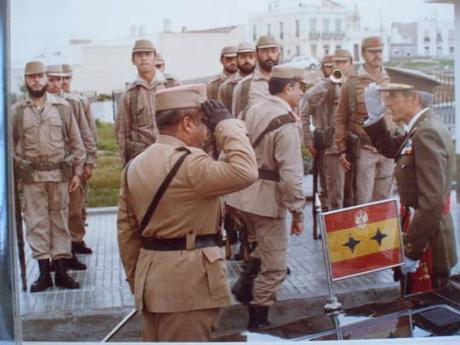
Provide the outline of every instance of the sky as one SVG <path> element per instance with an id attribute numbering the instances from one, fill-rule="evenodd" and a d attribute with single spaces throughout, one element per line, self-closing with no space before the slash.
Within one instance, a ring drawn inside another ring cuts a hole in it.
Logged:
<path id="1" fill-rule="evenodd" d="M 144 26 L 147 32 L 157 32 L 162 30 L 163 18 L 171 18 L 173 31 L 179 31 L 184 26 L 190 29 L 201 29 L 247 23 L 248 14 L 266 11 L 268 7 L 266 0 L 122 0 L 10 0 L 10 24 L 11 60 L 13 64 L 22 64 L 43 52 L 50 52 L 67 49 L 69 38 L 108 39 L 128 36 L 133 25 Z M 453 22 L 453 5 L 427 4 L 422 0 L 334 0 L 352 9 L 357 5 L 360 9 L 363 27 L 379 28 L 381 23 L 388 26 L 391 22 L 408 22 L 420 20 L 426 17 L 432 18 L 436 17 L 441 21 Z"/>

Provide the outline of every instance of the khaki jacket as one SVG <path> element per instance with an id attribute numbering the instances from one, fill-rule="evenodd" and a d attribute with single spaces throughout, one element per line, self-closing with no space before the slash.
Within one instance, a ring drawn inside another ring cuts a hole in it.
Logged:
<path id="1" fill-rule="evenodd" d="M 285 217 L 287 209 L 297 217 L 302 217 L 305 200 L 303 189 L 303 162 L 301 152 L 301 139 L 299 123 L 288 123 L 266 134 L 259 144 L 255 149 L 257 160 L 258 168 L 279 173 L 281 182 L 260 179 L 250 187 L 226 197 L 227 204 L 242 211 L 266 217 L 279 218 Z M 249 134 L 249 139 L 253 143 L 262 131 L 264 131 L 272 120 L 281 115 L 292 114 L 292 109 L 284 100 L 275 96 L 269 96 L 263 101 L 255 104 L 248 109 L 245 114 L 245 119 Z"/>
<path id="2" fill-rule="evenodd" d="M 239 72 L 232 75 L 224 82 L 220 85 L 217 96 L 217 100 L 221 101 L 230 112 L 232 112 L 233 95 L 235 87 L 238 82 L 243 79 L 243 77 Z"/>
<path id="3" fill-rule="evenodd" d="M 350 132 L 360 137 L 362 145 L 370 149 L 375 151 L 375 148 L 373 148 L 369 138 L 363 128 L 363 123 L 368 117 L 367 111 L 364 100 L 364 90 L 370 83 L 374 82 L 378 84 L 389 82 L 389 78 L 385 69 L 382 67 L 380 74 L 375 79 L 365 70 L 364 66 L 360 66 L 356 76 L 351 76 L 344 85 L 340 95 L 336 113 L 335 139 L 339 152 L 345 152 L 347 138 Z M 354 113 L 352 115 L 349 90 L 354 82 L 356 86 L 355 93 L 355 104 L 356 108 Z"/>
<path id="4" fill-rule="evenodd" d="M 80 100 L 82 104 L 87 122 L 91 132 L 93 134 L 93 138 L 97 146 L 98 139 L 97 138 L 97 129 L 95 121 L 94 115 L 91 108 L 91 103 L 88 97 L 79 94 L 74 92 L 73 95 L 77 96 Z"/>
<path id="5" fill-rule="evenodd" d="M 234 89 L 232 109 L 232 113 L 235 117 L 239 117 L 241 112 L 247 107 L 252 105 L 270 95 L 268 87 L 268 77 L 261 73 L 259 68 L 256 68 L 253 74 L 244 78 L 238 82 Z M 247 90 L 247 86 L 243 85 L 249 81 L 249 87 Z"/>
<path id="6" fill-rule="evenodd" d="M 72 156 L 72 164 L 75 175 L 81 176 L 85 159 L 85 149 L 83 145 L 77 123 L 68 102 L 58 97 L 47 93 L 44 108 L 40 111 L 28 96 L 15 103 L 12 108 L 13 117 L 18 115 L 18 108 L 23 107 L 23 134 L 21 135 L 17 119 L 13 119 L 13 129 L 14 159 L 16 164 L 21 160 L 33 163 L 60 163 L 70 156 Z M 64 180 L 60 169 L 46 171 L 33 171 L 33 182 L 60 182 Z M 64 109 L 64 124 L 59 112 L 58 105 Z"/>
<path id="7" fill-rule="evenodd" d="M 219 87 L 227 80 L 228 76 L 223 71 L 220 75 L 210 81 L 207 85 L 207 95 L 208 99 L 213 99 L 217 100 Z"/>
<path id="8" fill-rule="evenodd" d="M 97 149 L 96 142 L 94 138 L 94 135 L 89 126 L 83 105 L 80 98 L 74 94 L 69 93 L 65 93 L 61 96 L 67 101 L 68 101 L 73 111 L 81 136 L 83 144 L 86 150 L 86 157 L 85 164 L 93 166 L 95 165 L 97 158 Z"/>
<path id="9" fill-rule="evenodd" d="M 216 161 L 209 157 L 203 150 L 187 146 L 177 138 L 160 134 L 157 142 L 132 161 L 128 167 L 127 180 L 128 187 L 123 181 L 121 190 L 117 223 L 118 229 L 118 241 L 122 260 L 131 289 L 135 292 L 135 303 L 138 310 L 146 309 L 151 312 L 177 312 L 220 307 L 231 304 L 231 300 L 222 252 L 220 248 L 216 247 L 178 251 L 156 251 L 142 249 L 137 229 L 154 195 L 176 160 L 185 153 L 176 149 L 185 147 L 190 152 L 163 196 L 152 218 L 143 232 L 143 237 L 169 238 L 186 237 L 191 238 L 195 235 L 212 234 L 218 232 L 221 213 L 221 205 L 220 196 L 245 188 L 257 179 L 257 167 L 254 152 L 249 142 L 245 125 L 241 121 L 234 119 L 227 119 L 218 124 L 215 133 L 217 143 L 226 153 L 226 161 Z"/>
<path id="10" fill-rule="evenodd" d="M 334 84 L 328 79 L 324 78 L 313 87 L 306 92 L 301 102 L 300 110 L 303 128 L 304 142 L 306 146 L 313 146 L 313 132 L 310 127 L 312 122 L 314 127 L 320 129 L 335 128 L 335 121 L 337 97 L 336 95 L 340 94 L 341 86 Z M 331 147 L 326 150 L 326 154 L 331 153 L 338 153 L 336 144 L 333 142 Z"/>
<path id="11" fill-rule="evenodd" d="M 157 70 L 154 79 L 150 84 L 139 78 L 128 86 L 126 91 L 122 96 L 115 121 L 115 131 L 121 157 L 125 163 L 137 155 L 154 142 L 158 134 L 155 118 L 155 93 L 159 90 L 165 88 L 164 83 L 165 80 L 163 74 Z M 130 99 L 137 88 L 137 105 L 133 105 L 134 100 Z M 134 108 L 136 109 L 136 114 L 131 113 Z"/>
<path id="12" fill-rule="evenodd" d="M 413 260 L 419 259 L 428 243 L 432 248 L 433 266 L 435 273 L 448 274 L 450 270 L 457 262 L 454 229 L 451 214 L 443 210 L 446 199 L 450 198 L 452 178 L 455 159 L 452 139 L 447 127 L 428 110 L 418 119 L 410 133 L 406 136 L 394 131 L 390 131 L 383 119 L 365 128 L 379 152 L 388 157 L 395 158 L 396 163 L 395 174 L 402 205 L 415 208 L 415 212 L 405 239 L 406 255 Z"/>

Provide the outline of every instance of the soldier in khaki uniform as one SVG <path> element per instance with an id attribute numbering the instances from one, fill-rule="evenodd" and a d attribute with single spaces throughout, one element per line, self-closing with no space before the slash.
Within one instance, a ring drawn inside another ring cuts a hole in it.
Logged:
<path id="1" fill-rule="evenodd" d="M 81 183 L 79 188 L 74 192 L 70 194 L 69 226 L 72 236 L 72 253 L 91 254 L 92 250 L 88 247 L 84 241 L 84 237 L 86 233 L 85 225 L 86 221 L 86 209 L 88 190 L 88 182 L 91 178 L 96 161 L 96 152 L 89 152 L 87 147 L 87 158 L 84 167 L 84 171 L 81 177 Z M 73 77 L 73 71 L 70 65 L 63 64 L 62 67 L 64 74 L 62 78 L 62 88 L 65 98 L 72 98 L 80 102 L 90 131 L 97 150 L 97 130 L 89 99 L 86 97 L 71 91 L 71 84 Z M 82 136 L 90 134 L 84 130 L 80 130 Z"/>
<path id="2" fill-rule="evenodd" d="M 241 80 L 235 87 L 233 97 L 232 112 L 237 118 L 245 108 L 270 95 L 268 88 L 268 82 L 273 66 L 278 65 L 280 56 L 279 44 L 272 36 L 260 36 L 256 44 L 257 66 L 253 74 Z"/>
<path id="3" fill-rule="evenodd" d="M 232 75 L 219 87 L 217 99 L 223 103 L 230 112 L 232 111 L 233 95 L 234 89 L 237 83 L 244 78 L 250 75 L 254 72 L 256 59 L 256 53 L 254 45 L 250 43 L 244 42 L 238 45 L 237 54 L 237 60 L 238 72 Z"/>
<path id="4" fill-rule="evenodd" d="M 383 50 L 383 41 L 378 37 L 368 37 L 363 39 L 361 47 L 361 53 L 364 63 L 358 70 L 356 74 L 350 77 L 342 88 L 336 115 L 336 144 L 340 153 L 339 160 L 346 170 L 353 168 L 346 156 L 346 145 L 348 137 L 352 134 L 358 137 L 360 143 L 359 156 L 355 161 L 354 166 L 356 179 L 354 204 L 362 204 L 387 198 L 391 192 L 392 180 L 394 169 L 394 162 L 378 153 L 363 128 L 363 122 L 368 116 L 366 107 L 364 103 L 364 88 L 372 82 L 379 84 L 389 83 L 389 78 L 383 66 L 382 54 Z"/>
<path id="5" fill-rule="evenodd" d="M 50 273 L 50 258 L 56 261 L 55 286 L 72 289 L 79 288 L 79 284 L 67 274 L 67 259 L 71 258 L 71 238 L 67 223 L 69 194 L 79 187 L 85 156 L 85 151 L 76 121 L 67 102 L 46 92 L 47 88 L 46 66 L 39 62 L 28 62 L 25 68 L 25 84 L 28 92 L 26 97 L 13 105 L 13 135 L 15 172 L 23 187 L 23 205 L 25 222 L 27 227 L 27 237 L 34 259 L 38 260 L 40 275 L 31 287 L 31 292 L 38 292 L 53 286 Z"/>
<path id="6" fill-rule="evenodd" d="M 457 263 L 455 232 L 450 209 L 450 195 L 455 159 L 453 143 L 448 128 L 432 114 L 429 107 L 423 107 L 421 100 L 422 92 L 416 92 L 412 85 L 392 84 L 378 87 L 372 83 L 366 90 L 366 104 L 369 111 L 369 118 L 365 123 L 365 129 L 378 151 L 390 158 L 394 158 L 396 162 L 395 174 L 402 206 L 413 211 L 408 230 L 404 239 L 406 262 L 401 268 L 404 274 L 409 274 L 409 287 L 413 281 L 412 273 L 423 278 L 430 277 L 433 289 L 448 286 L 451 268 Z M 404 122 L 407 127 L 407 133 L 395 132 L 389 129 L 383 115 L 382 101 L 379 92 L 383 94 L 383 99 L 395 122 Z M 431 264 L 429 256 L 425 256 L 427 251 L 431 251 Z"/>
<path id="7" fill-rule="evenodd" d="M 83 243 L 83 237 L 85 233 L 84 225 L 81 218 L 82 209 L 84 201 L 84 188 L 80 185 L 87 183 L 81 181 L 86 179 L 86 171 L 91 170 L 96 161 L 97 149 L 93 134 L 90 130 L 84 110 L 79 98 L 73 95 L 63 92 L 63 78 L 65 74 L 61 65 L 51 65 L 47 67 L 48 87 L 47 91 L 52 94 L 62 98 L 68 103 L 76 120 L 82 140 L 86 150 L 86 159 L 84 165 L 84 170 L 81 178 L 79 188 L 70 193 L 69 206 L 69 228 L 72 238 L 72 258 L 68 263 L 68 268 L 76 270 L 86 270 L 86 265 L 77 259 L 75 248 L 87 248 Z"/>
<path id="8" fill-rule="evenodd" d="M 157 141 L 129 164 L 123 174 L 118 216 L 118 239 L 121 256 L 131 290 L 135 295 L 135 307 L 144 314 L 144 341 L 209 341 L 211 332 L 218 318 L 220 308 L 231 304 L 231 298 L 222 250 L 218 246 L 218 234 L 220 230 L 221 204 L 220 196 L 246 187 L 257 180 L 257 167 L 254 152 L 248 139 L 245 124 L 232 117 L 222 104 L 214 100 L 206 101 L 206 85 L 196 84 L 159 91 L 156 95 L 157 123 L 160 133 Z M 162 197 L 153 215 L 149 218 L 141 234 L 138 228 L 149 204 L 167 175 L 180 158 L 185 158 Z M 226 153 L 225 161 L 215 161 L 201 149 L 208 129 L 214 133 L 218 146 Z"/>
<path id="9" fill-rule="evenodd" d="M 236 73 L 238 69 L 236 56 L 237 56 L 237 46 L 227 46 L 222 49 L 220 57 L 220 62 L 223 67 L 222 73 L 215 78 L 210 81 L 207 85 L 207 95 L 209 99 L 213 99 L 217 100 L 218 92 L 219 88 L 227 79 L 227 78 Z"/>
<path id="10" fill-rule="evenodd" d="M 255 150 L 259 169 L 259 181 L 240 192 L 229 195 L 226 199 L 227 204 L 237 210 L 239 215 L 250 231 L 256 234 L 257 244 L 249 260 L 248 267 L 232 291 L 240 302 L 247 303 L 252 299 L 249 309 L 249 318 L 248 329 L 255 329 L 268 325 L 268 309 L 276 300 L 277 293 L 286 275 L 287 265 L 288 232 L 298 235 L 303 232 L 303 209 L 305 201 L 303 190 L 303 163 L 301 155 L 301 131 L 293 111 L 297 106 L 303 92 L 302 87 L 304 71 L 300 68 L 277 66 L 273 68 L 268 84 L 271 96 L 249 107 L 246 113 L 246 122 L 250 140 Z M 288 229 L 286 224 L 287 210 L 292 214 L 292 221 Z M 260 273 L 255 270 L 249 274 L 258 261 L 260 266 Z"/>
<path id="11" fill-rule="evenodd" d="M 155 92 L 161 89 L 165 88 L 165 79 L 161 72 L 155 68 L 155 58 L 156 52 L 152 43 L 148 40 L 137 40 L 134 45 L 132 52 L 132 63 L 136 66 L 139 76 L 137 80 L 130 84 L 121 99 L 115 121 L 115 130 L 120 154 L 124 164 L 146 149 L 150 145 L 155 142 L 158 132 L 155 119 Z"/>
<path id="12" fill-rule="evenodd" d="M 168 88 L 172 87 L 179 86 L 181 85 L 180 81 L 172 75 L 166 73 L 165 68 L 165 61 L 163 57 L 160 53 L 156 52 L 156 60 L 155 67 L 162 72 L 165 78 L 165 87 Z"/>

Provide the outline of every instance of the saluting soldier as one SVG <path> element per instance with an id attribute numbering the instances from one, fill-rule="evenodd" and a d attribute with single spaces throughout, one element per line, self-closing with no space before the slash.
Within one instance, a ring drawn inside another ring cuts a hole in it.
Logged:
<path id="1" fill-rule="evenodd" d="M 454 228 L 450 208 L 450 199 L 452 179 L 455 161 L 453 142 L 448 129 L 431 111 L 428 105 L 420 99 L 431 97 L 425 93 L 416 91 L 412 85 L 400 84 L 390 84 L 383 86 L 372 84 L 366 90 L 366 105 L 370 116 L 364 128 L 381 154 L 396 160 L 395 178 L 396 177 L 401 204 L 409 211 L 410 223 L 404 238 L 405 262 L 401 269 L 404 274 L 409 274 L 408 292 L 421 292 L 416 290 L 419 280 L 429 278 L 432 288 L 437 289 L 448 285 L 451 268 L 457 263 Z M 389 129 L 383 116 L 382 97 L 395 122 L 404 122 L 408 128 L 406 133 Z"/>
<path id="2" fill-rule="evenodd" d="M 235 74 L 238 71 L 236 55 L 237 56 L 237 46 L 227 46 L 222 49 L 220 57 L 220 62 L 223 67 L 222 73 L 212 80 L 207 84 L 207 98 L 217 100 L 218 92 L 219 88 L 230 76 Z"/>
<path id="3" fill-rule="evenodd" d="M 255 69 L 256 59 L 256 54 L 254 45 L 250 43 L 244 42 L 238 45 L 237 54 L 237 60 L 238 72 L 232 75 L 219 87 L 217 99 L 223 103 L 230 112 L 232 111 L 233 95 L 235 86 L 239 81 L 253 73 Z"/>
<path id="4" fill-rule="evenodd" d="M 165 87 L 168 88 L 172 87 L 179 86 L 181 85 L 180 81 L 172 75 L 167 73 L 166 74 L 166 69 L 165 64 L 166 64 L 165 60 L 161 54 L 157 52 L 156 55 L 156 60 L 155 65 L 158 70 L 164 75 L 165 79 Z"/>
<path id="5" fill-rule="evenodd" d="M 25 71 L 25 84 L 27 91 L 26 97 L 13 105 L 13 134 L 15 173 L 22 183 L 24 216 L 27 229 L 27 237 L 34 259 L 38 260 L 40 275 L 31 287 L 30 292 L 39 292 L 53 286 L 50 271 L 50 258 L 56 261 L 56 271 L 54 285 L 70 289 L 79 288 L 79 283 L 67 274 L 67 259 L 71 259 L 71 237 L 68 226 L 68 214 L 69 192 L 74 192 L 79 186 L 85 158 L 85 150 L 80 135 L 77 123 L 67 102 L 47 92 L 47 79 L 45 66 L 41 62 L 33 61 L 26 64 Z"/>
<path id="6" fill-rule="evenodd" d="M 253 74 L 250 75 L 238 82 L 235 88 L 233 97 L 232 112 L 237 118 L 245 108 L 270 95 L 268 88 L 268 81 L 270 77 L 272 68 L 279 64 L 280 52 L 279 44 L 272 36 L 260 36 L 256 44 L 256 55 L 258 64 Z"/>
<path id="7" fill-rule="evenodd" d="M 81 177 L 81 182 L 80 186 L 75 192 L 70 194 L 69 226 L 72 236 L 72 249 L 73 253 L 86 254 L 92 254 L 92 249 L 87 246 L 84 240 L 86 232 L 85 226 L 86 220 L 86 210 L 88 191 L 88 182 L 91 178 L 94 169 L 96 164 L 97 152 L 89 152 L 87 147 L 87 158 L 84 165 L 84 171 Z M 75 101 L 79 101 L 82 107 L 84 115 L 97 150 L 97 130 L 89 98 L 71 90 L 71 86 L 73 77 L 73 70 L 69 64 L 63 64 L 62 67 L 64 74 L 62 78 L 62 90 L 66 99 L 75 99 Z M 89 132 L 80 129 L 82 136 L 89 135 Z"/>
<path id="8" fill-rule="evenodd" d="M 131 290 L 135 295 L 135 307 L 144 314 L 144 341 L 209 341 L 211 332 L 218 318 L 220 308 L 231 305 L 231 298 L 222 250 L 218 247 L 219 241 L 221 203 L 220 196 L 246 187 L 257 180 L 257 166 L 254 152 L 248 139 L 244 123 L 232 117 L 222 104 L 213 100 L 206 102 L 206 87 L 203 83 L 162 90 L 156 94 L 157 123 L 160 133 L 157 141 L 124 168 L 118 214 L 118 241 L 122 260 Z M 208 129 L 214 134 L 219 147 L 225 152 L 226 158 L 222 161 L 215 161 L 201 149 Z M 176 169 L 169 185 L 163 185 L 174 165 Z M 161 196 L 156 206 L 150 200 Z M 155 211 L 145 217 L 148 208 Z M 139 229 L 139 224 L 146 226 Z M 183 163 L 177 166 L 180 159 Z"/>
<path id="9" fill-rule="evenodd" d="M 287 272 L 288 231 L 292 234 L 298 235 L 303 232 L 303 209 L 305 201 L 303 189 L 303 163 L 301 155 L 301 129 L 293 110 L 297 107 L 303 92 L 304 69 L 281 66 L 274 66 L 268 83 L 270 94 L 266 99 L 249 107 L 246 112 L 246 121 L 250 140 L 256 153 L 259 175 L 259 180 L 249 187 L 239 192 L 227 196 L 226 201 L 228 205 L 237 210 L 237 214 L 247 226 L 249 233 L 255 233 L 257 243 L 255 250 L 251 253 L 246 269 L 232 290 L 237 300 L 243 303 L 250 303 L 248 329 L 253 330 L 269 325 L 268 316 L 269 308 L 276 301 L 276 297 Z M 288 210 L 293 217 L 288 230 L 286 225 L 286 218 Z"/>
<path id="10" fill-rule="evenodd" d="M 368 37 L 363 39 L 361 46 L 361 53 L 364 63 L 355 74 L 350 77 L 342 88 L 336 115 L 336 143 L 340 154 L 339 158 L 340 162 L 346 170 L 355 169 L 353 173 L 356 177 L 352 187 L 355 195 L 351 203 L 356 204 L 362 204 L 385 199 L 390 195 L 394 168 L 394 162 L 378 153 L 363 128 L 363 121 L 369 116 L 364 101 L 364 90 L 366 86 L 373 82 L 380 85 L 389 82 L 389 77 L 383 65 L 383 51 L 384 45 L 380 37 Z M 352 139 L 355 143 L 350 145 L 356 148 L 353 166 L 346 154 L 348 140 L 350 144 Z M 360 141 L 358 146 L 356 140 Z"/>
<path id="11" fill-rule="evenodd" d="M 85 192 L 81 180 L 86 180 L 86 171 L 91 170 L 96 161 L 97 149 L 96 142 L 87 122 L 84 110 L 79 98 L 63 91 L 63 78 L 65 74 L 61 65 L 47 65 L 48 88 L 47 91 L 52 94 L 62 98 L 69 103 L 72 113 L 76 120 L 83 143 L 86 150 L 86 158 L 83 173 L 81 176 L 79 187 L 74 191 L 70 193 L 69 204 L 69 228 L 72 239 L 72 258 L 68 263 L 68 268 L 76 270 L 86 270 L 87 266 L 76 257 L 76 248 L 81 249 L 86 252 L 91 249 L 84 245 L 83 239 L 85 232 L 84 224 L 82 220 L 82 210 L 84 202 L 84 198 Z"/>
<path id="12" fill-rule="evenodd" d="M 132 63 L 136 66 L 138 74 L 138 78 L 128 86 L 126 91 L 122 96 L 115 121 L 115 130 L 120 154 L 124 164 L 146 149 L 150 145 L 155 142 L 158 132 L 155 119 L 155 92 L 161 89 L 165 88 L 165 79 L 161 72 L 157 71 L 155 65 L 156 51 L 151 41 L 142 39 L 136 41 L 132 50 Z"/>

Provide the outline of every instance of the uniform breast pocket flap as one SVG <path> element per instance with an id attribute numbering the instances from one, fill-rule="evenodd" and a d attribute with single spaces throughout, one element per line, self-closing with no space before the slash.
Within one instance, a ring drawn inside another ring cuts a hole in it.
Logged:
<path id="1" fill-rule="evenodd" d="M 50 138 L 52 141 L 61 142 L 63 141 L 63 137 L 62 128 L 63 125 L 61 120 L 56 118 L 51 118 L 50 121 Z"/>

